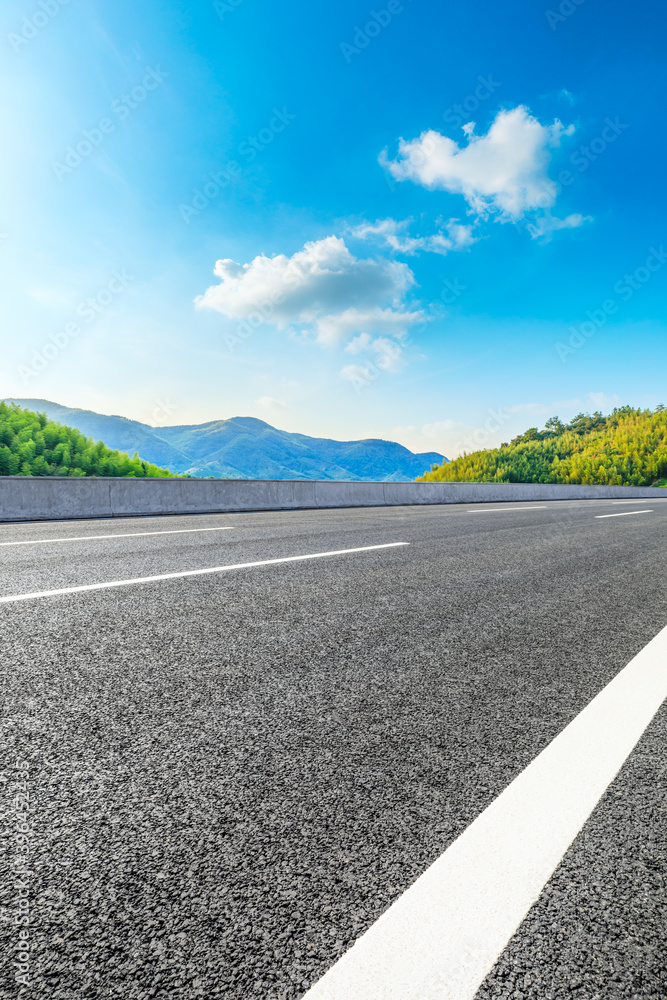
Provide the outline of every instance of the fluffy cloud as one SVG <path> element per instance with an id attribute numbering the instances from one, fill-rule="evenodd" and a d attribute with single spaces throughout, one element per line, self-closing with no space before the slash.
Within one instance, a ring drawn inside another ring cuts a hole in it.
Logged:
<path id="1" fill-rule="evenodd" d="M 332 345 L 347 341 L 348 337 L 361 338 L 369 345 L 371 341 L 370 333 L 383 334 L 401 339 L 406 335 L 412 325 L 424 319 L 424 315 L 420 310 L 384 309 L 377 308 L 372 310 L 347 309 L 336 315 L 329 315 L 320 319 L 317 324 L 317 341 L 323 344 Z"/>
<path id="2" fill-rule="evenodd" d="M 549 212 L 556 200 L 558 187 L 547 174 L 552 150 L 559 146 L 563 136 L 572 134 L 574 126 L 563 126 L 558 119 L 550 125 L 542 125 L 523 105 L 513 109 L 499 112 L 486 134 L 478 136 L 474 134 L 474 122 L 463 128 L 468 142 L 461 147 L 453 140 L 433 130 L 425 131 L 419 138 L 410 141 L 400 140 L 397 160 L 391 161 L 384 152 L 379 160 L 397 180 L 410 180 L 427 188 L 444 190 L 463 195 L 472 212 L 480 217 L 495 216 L 500 222 L 518 221 L 528 214 Z M 572 227 L 584 220 L 582 216 L 569 216 L 567 220 L 552 219 L 552 228 Z"/>
<path id="3" fill-rule="evenodd" d="M 405 303 L 406 295 L 414 284 L 414 276 L 407 264 L 383 259 L 359 259 L 350 252 L 343 239 L 332 236 L 309 243 L 291 257 L 281 254 L 271 257 L 257 256 L 249 263 L 241 264 L 229 259 L 218 260 L 213 271 L 220 281 L 195 300 L 198 307 L 214 309 L 229 318 L 245 321 L 250 328 L 269 322 L 280 329 L 297 328 L 323 344 L 332 345 L 364 332 L 402 337 L 412 324 L 423 318 L 421 312 L 409 309 Z"/>
<path id="4" fill-rule="evenodd" d="M 456 219 L 450 219 L 442 229 L 432 235 L 413 237 L 406 231 L 411 223 L 410 219 L 399 221 L 389 218 L 374 223 L 366 222 L 350 229 L 350 234 L 356 238 L 366 240 L 378 240 L 398 252 L 413 255 L 421 251 L 433 252 L 444 255 L 452 251 L 465 249 L 476 241 L 472 234 L 472 226 L 462 224 Z"/>

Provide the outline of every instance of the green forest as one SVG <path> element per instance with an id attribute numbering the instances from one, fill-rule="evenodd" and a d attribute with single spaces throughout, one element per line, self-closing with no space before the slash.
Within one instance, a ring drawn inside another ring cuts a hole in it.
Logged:
<path id="1" fill-rule="evenodd" d="M 136 454 L 131 458 L 125 453 L 109 449 L 102 443 L 85 436 L 78 430 L 50 420 L 45 414 L 33 412 L 14 405 L 0 402 L 0 475 L 39 476 L 74 476 L 141 477 L 173 477 L 173 473 L 141 460 Z"/>
<path id="2" fill-rule="evenodd" d="M 498 448 L 467 453 L 441 466 L 435 466 L 416 481 L 591 484 L 604 485 L 632 485 L 636 486 L 667 485 L 667 410 L 661 404 L 654 411 L 626 406 L 617 408 L 607 417 L 598 412 L 591 414 L 580 413 L 568 424 L 553 416 L 541 431 L 534 427 Z"/>

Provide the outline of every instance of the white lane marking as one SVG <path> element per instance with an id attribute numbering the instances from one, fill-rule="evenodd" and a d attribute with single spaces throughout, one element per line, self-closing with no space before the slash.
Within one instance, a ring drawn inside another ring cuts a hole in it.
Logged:
<path id="1" fill-rule="evenodd" d="M 599 519 L 612 517 L 627 516 L 637 514 L 643 514 L 653 512 L 652 510 L 648 509 L 644 509 L 639 511 L 623 512 L 605 515 L 595 515 L 595 519 Z"/>
<path id="2" fill-rule="evenodd" d="M 526 506 L 522 507 L 517 507 L 511 508 L 507 507 L 499 508 L 494 508 L 470 509 L 466 511 L 469 513 L 498 512 L 530 510 L 537 510 L 546 509 L 546 506 Z"/>
<path id="3" fill-rule="evenodd" d="M 667 694 L 667 631 L 665 627 L 575 718 L 304 996 L 309 1000 L 471 1000 L 494 965 L 600 799 L 635 746 Z"/>
<path id="4" fill-rule="evenodd" d="M 204 575 L 249 568 L 308 560 L 409 545 L 408 541 L 389 543 L 309 554 L 263 560 L 193 570 L 172 572 L 158 575 L 61 588 L 52 590 L 0 597 L 0 603 L 7 603 L 46 597 L 154 582 L 172 579 Z"/>
<path id="5" fill-rule="evenodd" d="M 156 535 L 182 533 L 189 533 L 226 530 L 233 530 L 233 526 L 222 526 L 218 527 L 209 527 L 193 529 L 176 529 L 153 531 L 126 533 L 118 533 L 101 535 L 35 539 L 0 542 L 0 546 L 6 546 L 74 542 L 108 539 L 135 537 L 147 535 Z"/>

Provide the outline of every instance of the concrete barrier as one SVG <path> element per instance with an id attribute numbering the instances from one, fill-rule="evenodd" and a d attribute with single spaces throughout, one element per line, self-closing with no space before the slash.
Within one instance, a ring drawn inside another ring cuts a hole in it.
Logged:
<path id="1" fill-rule="evenodd" d="M 591 499 L 667 498 L 667 489 L 651 487 L 551 485 L 544 484 L 418 483 L 348 482 L 293 480 L 242 480 L 21 477 L 0 477 L 0 521 L 65 520 L 70 519 L 194 513 L 412 505 Z"/>

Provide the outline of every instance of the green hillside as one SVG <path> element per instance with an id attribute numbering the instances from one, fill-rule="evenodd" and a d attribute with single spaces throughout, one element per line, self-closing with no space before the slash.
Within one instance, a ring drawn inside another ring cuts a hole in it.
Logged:
<path id="1" fill-rule="evenodd" d="M 578 415 L 567 426 L 556 417 L 550 418 L 541 431 L 534 427 L 499 448 L 467 453 L 441 466 L 435 466 L 417 481 L 549 483 L 650 486 L 667 484 L 667 410 L 661 404 L 655 411 L 635 409 L 629 406 L 618 408 L 605 418 L 600 412 Z"/>
<path id="2" fill-rule="evenodd" d="M 50 419 L 79 429 L 83 434 L 105 442 L 109 447 L 131 453 L 138 452 L 144 459 L 177 473 L 200 477 L 247 479 L 410 482 L 434 464 L 443 462 L 442 453 L 430 452 L 415 454 L 396 442 L 374 439 L 343 441 L 314 437 L 278 429 L 257 418 L 249 417 L 234 417 L 197 424 L 153 427 L 121 416 L 100 414 L 93 411 L 67 407 L 44 399 L 11 398 L 4 401 L 33 411 L 46 413 Z"/>
<path id="3" fill-rule="evenodd" d="M 131 459 L 127 453 L 111 450 L 102 443 L 85 436 L 78 430 L 51 420 L 43 413 L 38 413 L 9 404 L 0 403 L 0 475 L 45 476 L 80 476 L 139 477 L 172 477 L 172 473 L 153 464 L 141 460 L 136 454 Z"/>

